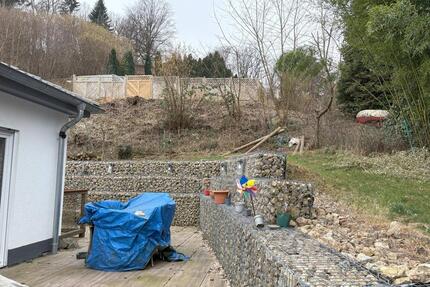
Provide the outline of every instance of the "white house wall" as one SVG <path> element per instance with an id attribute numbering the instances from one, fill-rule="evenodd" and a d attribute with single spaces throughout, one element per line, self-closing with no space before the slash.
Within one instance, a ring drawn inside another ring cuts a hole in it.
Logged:
<path id="1" fill-rule="evenodd" d="M 14 177 L 12 181 L 12 193 L 10 198 L 9 211 L 8 240 L 8 250 L 53 238 L 52 237 L 54 207 L 55 201 L 55 195 L 59 133 L 61 126 L 67 121 L 67 117 L 63 114 L 36 104 L 20 99 L 0 91 L 0 127 L 16 130 L 15 138 L 16 142 L 15 147 Z"/>

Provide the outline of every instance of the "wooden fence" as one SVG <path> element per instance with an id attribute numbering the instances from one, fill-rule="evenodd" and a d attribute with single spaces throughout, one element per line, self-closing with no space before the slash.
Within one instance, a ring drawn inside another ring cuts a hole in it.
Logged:
<path id="1" fill-rule="evenodd" d="M 166 85 L 165 77 L 156 77 L 143 75 L 129 76 L 103 75 L 92 75 L 90 76 L 73 76 L 72 83 L 72 87 L 73 91 L 88 99 L 100 102 L 109 102 L 115 100 L 123 99 L 129 97 L 141 97 L 147 99 L 161 99 Z M 240 90 L 242 100 L 256 100 L 261 86 L 260 82 L 255 79 L 219 78 L 215 79 L 209 78 L 180 78 L 176 77 L 181 85 L 187 85 L 189 89 L 198 89 L 202 86 L 209 87 L 215 95 L 220 87 L 227 87 L 232 90 L 236 91 Z"/>

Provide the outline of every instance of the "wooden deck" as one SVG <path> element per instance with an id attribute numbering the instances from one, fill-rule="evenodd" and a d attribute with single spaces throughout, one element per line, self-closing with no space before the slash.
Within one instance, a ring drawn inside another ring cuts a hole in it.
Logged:
<path id="1" fill-rule="evenodd" d="M 131 272 L 103 272 L 85 268 L 83 260 L 76 260 L 75 254 L 81 251 L 86 251 L 88 244 L 88 238 L 79 239 L 81 248 L 69 251 L 61 251 L 57 254 L 45 256 L 28 263 L 24 263 L 8 268 L 0 269 L 0 274 L 11 279 L 32 287 L 42 286 L 47 287 L 59 286 L 63 287 L 70 286 L 132 286 L 151 287 L 155 286 L 176 287 L 224 287 L 228 284 L 219 273 L 217 269 L 218 264 L 210 249 L 203 243 L 201 233 L 192 227 L 172 227 L 172 244 L 178 251 L 192 257 L 188 262 L 171 262 L 155 261 L 154 267 L 149 266 L 146 270 Z"/>

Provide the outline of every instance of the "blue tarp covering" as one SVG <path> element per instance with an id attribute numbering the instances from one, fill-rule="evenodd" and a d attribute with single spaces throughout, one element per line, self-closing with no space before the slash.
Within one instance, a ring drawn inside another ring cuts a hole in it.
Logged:
<path id="1" fill-rule="evenodd" d="M 81 218 L 80 223 L 90 223 L 94 225 L 94 229 L 91 249 L 89 252 L 86 263 L 88 267 L 99 270 L 108 271 L 127 271 L 144 269 L 150 260 L 153 253 L 156 248 L 163 249 L 169 247 L 171 238 L 170 233 L 170 228 L 175 212 L 176 205 L 173 199 L 166 193 L 144 193 L 132 199 L 127 203 L 122 203 L 118 201 L 104 201 L 96 203 L 89 203 L 85 205 L 85 216 Z M 171 261 L 188 259 L 181 254 L 174 251 L 169 253 L 167 260 L 172 259 Z"/>

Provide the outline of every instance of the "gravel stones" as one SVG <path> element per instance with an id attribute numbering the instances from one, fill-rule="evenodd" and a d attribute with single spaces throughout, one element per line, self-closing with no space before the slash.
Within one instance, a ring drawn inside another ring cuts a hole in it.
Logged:
<path id="1" fill-rule="evenodd" d="M 413 282 L 419 282 L 426 283 L 430 283 L 430 263 L 424 263 L 426 264 L 421 264 L 411 270 L 407 272 L 407 277 Z"/>

